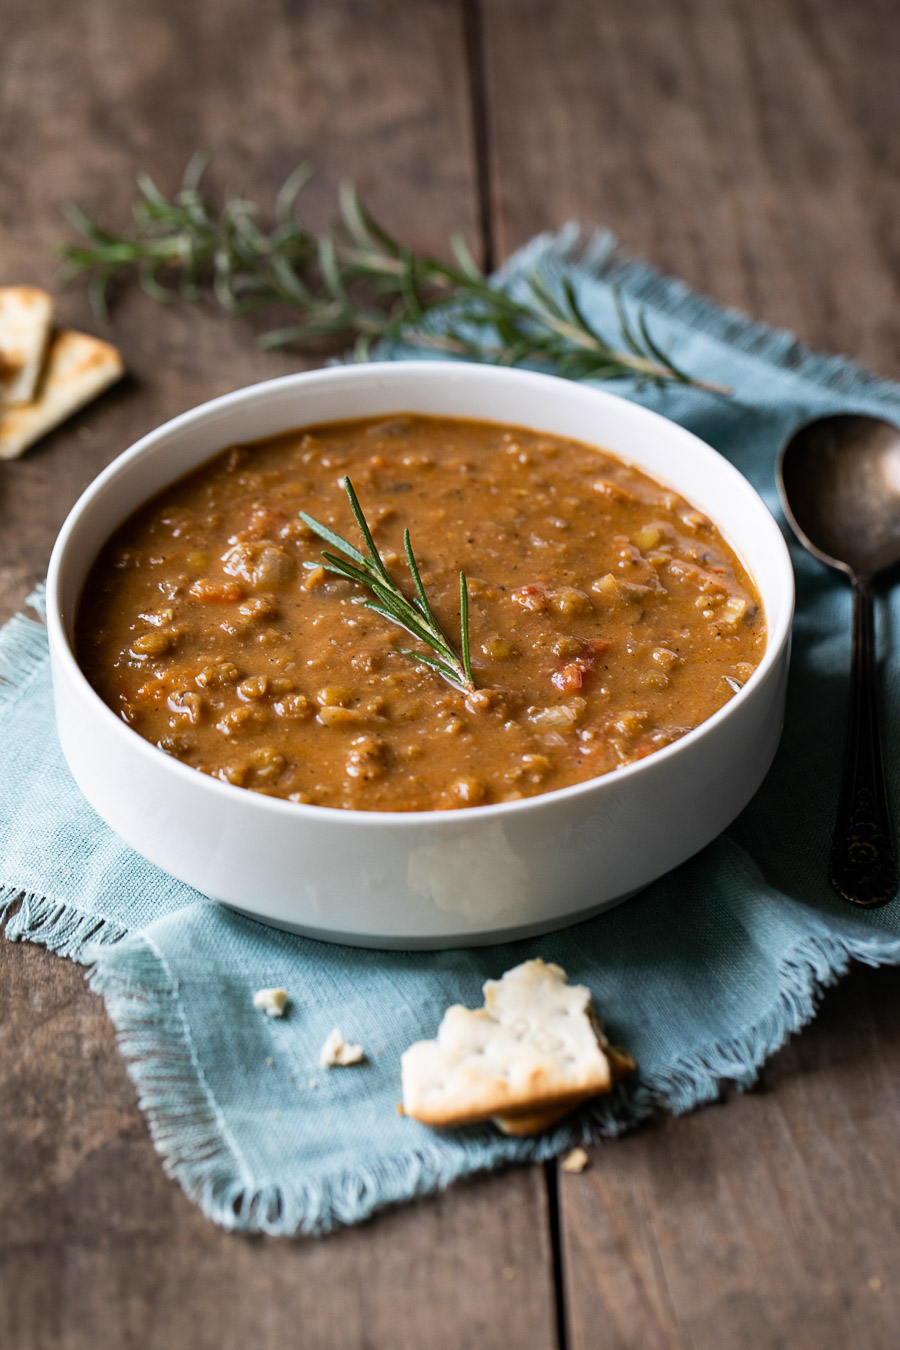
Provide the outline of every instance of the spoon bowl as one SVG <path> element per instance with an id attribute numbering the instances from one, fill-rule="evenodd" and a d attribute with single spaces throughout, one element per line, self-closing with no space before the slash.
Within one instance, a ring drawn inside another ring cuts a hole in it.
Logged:
<path id="1" fill-rule="evenodd" d="M 786 444 L 780 460 L 780 490 L 786 516 L 803 544 L 826 564 L 850 574 L 874 575 L 900 561 L 900 428 L 879 418 L 847 414 L 820 418 L 801 427 Z"/>
<path id="2" fill-rule="evenodd" d="M 898 889 L 898 868 L 884 781 L 878 726 L 872 584 L 880 573 L 900 562 L 900 428 L 881 419 L 864 415 L 840 414 L 817 419 L 798 429 L 783 447 L 777 470 L 778 487 L 786 517 L 801 543 L 822 562 L 848 575 L 853 586 L 854 602 L 850 705 L 842 785 L 829 862 L 829 879 L 837 894 L 852 904 L 872 909 L 892 899 Z"/>

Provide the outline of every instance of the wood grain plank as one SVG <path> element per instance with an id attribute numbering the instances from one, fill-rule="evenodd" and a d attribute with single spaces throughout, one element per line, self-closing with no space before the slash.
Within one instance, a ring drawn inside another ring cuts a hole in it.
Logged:
<path id="1" fill-rule="evenodd" d="M 888 130 L 896 121 L 900 29 L 891 0 L 869 0 L 847 7 L 830 0 L 637 0 L 627 5 L 531 0 L 485 0 L 483 25 L 496 230 L 501 257 L 539 230 L 571 218 L 611 226 L 625 247 L 722 300 L 776 325 L 789 327 L 817 346 L 844 351 L 890 375 L 900 370 L 900 180 L 897 143 Z"/>
<path id="2" fill-rule="evenodd" d="M 539 1169 L 467 1185 L 318 1243 L 245 1240 L 217 1231 L 162 1173 L 100 1002 L 86 991 L 80 970 L 37 949 L 0 944 L 0 1345 L 5 1350 L 247 1350 L 281 1350 L 282 1346 L 349 1347 L 549 1347 L 553 1341 L 554 1301 L 543 1176 Z M 312 158 L 322 171 L 308 190 L 309 219 L 321 226 L 333 218 L 337 179 L 352 176 L 387 224 L 422 247 L 439 250 L 449 228 L 461 227 L 474 239 L 478 221 L 461 10 L 456 1 L 424 0 L 413 11 L 396 0 L 333 0 L 327 5 L 271 0 L 141 4 L 127 0 L 90 0 L 68 8 L 47 0 L 5 5 L 0 60 L 0 142 L 4 147 L 0 224 L 2 280 L 53 284 L 55 246 L 66 233 L 58 207 L 70 199 L 118 224 L 127 218 L 134 172 L 145 168 L 171 189 L 197 146 L 214 151 L 213 187 L 239 189 L 265 201 L 297 162 Z M 116 309 L 109 334 L 123 349 L 132 378 L 17 462 L 0 465 L 0 620 L 43 574 L 56 529 L 82 487 L 120 450 L 164 418 L 217 393 L 310 364 L 294 354 L 260 352 L 249 324 L 227 322 L 209 306 L 161 308 L 138 293 L 128 293 Z M 103 331 L 76 287 L 58 298 L 63 322 Z"/>

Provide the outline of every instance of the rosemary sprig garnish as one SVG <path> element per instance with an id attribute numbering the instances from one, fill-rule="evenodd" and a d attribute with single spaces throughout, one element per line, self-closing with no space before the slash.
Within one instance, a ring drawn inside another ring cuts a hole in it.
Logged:
<path id="1" fill-rule="evenodd" d="M 468 592 L 465 573 L 460 571 L 461 654 L 458 654 L 436 618 L 429 602 L 412 548 L 409 529 L 404 530 L 404 547 L 417 598 L 411 602 L 388 573 L 348 475 L 343 482 L 352 511 L 364 539 L 366 550 L 364 554 L 341 536 L 303 511 L 299 515 L 306 525 L 344 557 L 328 551 L 322 551 L 323 567 L 329 572 L 362 585 L 374 595 L 375 599 L 359 601 L 367 608 L 402 628 L 434 652 L 434 656 L 404 648 L 400 649 L 402 653 L 436 671 L 450 684 L 464 693 L 471 693 L 476 687 L 471 668 L 468 626 Z"/>
<path id="2" fill-rule="evenodd" d="M 95 311 L 106 313 L 110 284 L 136 275 L 145 291 L 156 300 L 197 299 L 211 292 L 230 316 L 276 305 L 296 310 L 297 322 L 266 332 L 261 340 L 266 347 L 330 338 L 343 343 L 355 338 L 357 359 L 368 360 L 373 341 L 401 341 L 469 359 L 511 365 L 535 363 L 574 379 L 632 377 L 640 382 L 684 384 L 724 394 L 729 390 L 695 378 L 679 368 L 651 334 L 643 308 L 630 315 L 614 291 L 622 343 L 615 347 L 589 322 L 567 277 L 558 286 L 542 273 L 531 274 L 524 299 L 512 295 L 486 278 L 460 235 L 450 237 L 453 263 L 413 252 L 378 224 L 349 184 L 340 192 L 341 225 L 336 234 L 313 235 L 297 217 L 297 200 L 312 172 L 304 165 L 288 178 L 277 196 L 275 227 L 268 231 L 258 224 L 255 203 L 236 197 L 219 209 L 200 188 L 206 158 L 194 157 L 174 198 L 168 199 L 147 175 L 139 175 L 132 224 L 119 235 L 106 229 L 74 205 L 65 212 L 86 243 L 64 246 L 64 279 L 86 274 Z"/>

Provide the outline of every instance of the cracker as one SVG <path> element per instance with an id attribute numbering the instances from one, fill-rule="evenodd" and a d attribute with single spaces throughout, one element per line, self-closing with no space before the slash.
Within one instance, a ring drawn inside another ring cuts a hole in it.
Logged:
<path id="1" fill-rule="evenodd" d="M 514 1133 L 540 1116 L 545 1129 L 552 1112 L 557 1119 L 578 1104 L 610 1089 L 615 1079 L 602 1034 L 592 1012 L 590 991 L 582 986 L 568 986 L 563 969 L 539 959 L 523 963 L 507 972 L 500 980 L 485 982 L 485 1007 L 473 1011 L 456 1005 L 446 1011 L 435 1040 L 415 1043 L 401 1056 L 404 1113 L 426 1124 L 439 1127 L 467 1124 L 502 1116 Z"/>
<path id="2" fill-rule="evenodd" d="M 29 403 L 35 394 L 50 331 L 53 303 L 49 293 L 35 287 L 21 285 L 0 287 L 0 409 Z"/>
<path id="3" fill-rule="evenodd" d="M 65 330 L 55 334 L 51 340 L 45 371 L 37 397 L 34 401 L 0 414 L 0 459 L 14 458 L 77 411 L 123 375 L 124 366 L 117 350 L 110 344 L 86 334 Z"/>

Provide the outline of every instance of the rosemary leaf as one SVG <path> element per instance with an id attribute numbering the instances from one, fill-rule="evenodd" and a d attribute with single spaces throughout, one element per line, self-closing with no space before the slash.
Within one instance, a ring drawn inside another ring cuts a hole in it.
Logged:
<path id="1" fill-rule="evenodd" d="M 461 654 L 464 671 L 470 684 L 474 687 L 474 681 L 472 675 L 470 659 L 469 633 L 468 629 L 469 607 L 467 580 L 464 572 L 460 571 L 459 577 L 460 587 L 461 644 Z"/>
<path id="2" fill-rule="evenodd" d="M 349 476 L 345 476 L 344 485 L 354 517 L 366 543 L 371 562 L 376 567 L 387 584 L 392 585 L 391 581 L 377 548 Z"/>
<path id="3" fill-rule="evenodd" d="M 459 682 L 457 673 L 437 659 L 431 657 L 424 653 L 409 649 L 401 648 L 400 653 L 438 672 L 448 682 L 461 690 L 464 688 Z"/>
<path id="4" fill-rule="evenodd" d="M 358 563 L 364 566 L 366 562 L 364 555 L 341 536 L 306 513 L 300 512 L 300 519 L 320 537 L 337 549 L 353 559 Z"/>
<path id="5" fill-rule="evenodd" d="M 413 578 L 419 600 L 420 609 L 427 620 L 435 622 L 414 555 L 411 544 L 410 532 L 407 527 L 404 531 L 404 547 L 410 572 Z"/>
<path id="6" fill-rule="evenodd" d="M 407 615 L 399 613 L 396 608 L 383 604 L 379 604 L 374 601 L 361 600 L 363 607 L 387 619 L 426 645 L 431 645 L 431 639 L 427 631 L 413 619 Z M 459 674 L 455 672 L 453 678 L 455 682 L 459 683 Z M 436 646 L 433 650 L 439 650 Z"/>

